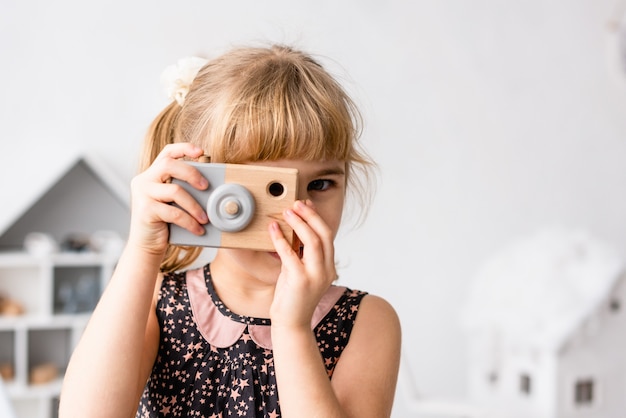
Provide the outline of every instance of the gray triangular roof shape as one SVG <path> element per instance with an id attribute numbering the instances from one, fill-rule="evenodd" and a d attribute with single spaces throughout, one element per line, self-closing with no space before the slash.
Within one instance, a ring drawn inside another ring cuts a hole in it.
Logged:
<path id="1" fill-rule="evenodd" d="M 126 237 L 129 219 L 129 203 L 125 187 L 120 187 L 119 182 L 112 173 L 103 171 L 103 167 L 92 158 L 81 155 L 65 173 L 24 212 L 0 234 L 0 251 L 17 250 L 22 248 L 25 236 L 31 232 L 39 232 L 49 234 L 60 244 L 71 234 L 83 234 L 87 235 L 104 230 L 117 232 L 121 237 Z"/>

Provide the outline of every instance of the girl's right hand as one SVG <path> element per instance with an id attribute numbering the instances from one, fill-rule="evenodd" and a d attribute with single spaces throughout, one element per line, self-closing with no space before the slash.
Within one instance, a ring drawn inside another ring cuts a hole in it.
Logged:
<path id="1" fill-rule="evenodd" d="M 189 143 L 167 144 L 148 169 L 133 178 L 131 185 L 131 220 L 129 238 L 129 243 L 152 254 L 161 255 L 167 250 L 169 233 L 167 223 L 172 223 L 184 228 L 197 235 L 201 235 L 205 232 L 203 225 L 209 221 L 204 209 L 179 185 L 170 183 L 172 177 L 181 180 L 200 190 L 205 190 L 208 186 L 208 181 L 193 167 L 179 159 L 183 157 L 198 158 L 204 153 L 202 149 Z"/>

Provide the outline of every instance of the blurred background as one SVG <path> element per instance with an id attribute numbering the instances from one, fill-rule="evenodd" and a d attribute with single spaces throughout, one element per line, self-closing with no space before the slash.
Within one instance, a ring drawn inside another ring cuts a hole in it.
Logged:
<path id="1" fill-rule="evenodd" d="M 77 0 L 39 1 L 0 0 L 0 185 L 0 230 L 5 228 L 80 154 L 96 155 L 126 185 L 136 172 L 140 145 L 149 122 L 168 103 L 158 78 L 165 67 L 188 55 L 215 56 L 231 46 L 272 42 L 291 44 L 317 55 L 353 96 L 366 119 L 362 142 L 380 165 L 376 198 L 365 223 L 359 228 L 345 228 L 337 241 L 341 283 L 386 297 L 396 308 L 403 324 L 403 371 L 393 417 L 412 417 L 410 405 L 415 396 L 463 400 L 466 394 L 467 340 L 460 323 L 472 279 L 484 261 L 503 246 L 551 225 L 586 229 L 626 256 L 626 74 L 621 67 L 617 25 L 623 17 L 626 3 L 614 0 L 533 0 L 341 1 L 250 1 L 151 0 L 82 2 Z"/>

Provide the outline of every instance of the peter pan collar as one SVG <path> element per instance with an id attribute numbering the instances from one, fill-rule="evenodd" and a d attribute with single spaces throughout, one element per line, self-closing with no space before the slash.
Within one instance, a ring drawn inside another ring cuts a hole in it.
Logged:
<path id="1" fill-rule="evenodd" d="M 212 345 L 219 348 L 230 347 L 238 341 L 247 327 L 252 340 L 261 347 L 272 350 L 271 331 L 271 326 L 240 322 L 222 313 L 213 301 L 206 285 L 204 268 L 191 270 L 186 273 L 186 281 L 193 318 L 202 336 Z M 312 331 L 330 311 L 345 291 L 345 287 L 332 285 L 322 297 L 313 314 L 311 324 Z"/>

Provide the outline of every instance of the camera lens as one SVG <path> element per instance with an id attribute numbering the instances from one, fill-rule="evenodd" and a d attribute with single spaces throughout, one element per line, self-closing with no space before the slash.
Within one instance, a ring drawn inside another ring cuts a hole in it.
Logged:
<path id="1" fill-rule="evenodd" d="M 268 186 L 268 191 L 271 196 L 275 197 L 279 197 L 283 194 L 285 190 L 283 185 L 277 182 L 271 182 Z"/>

